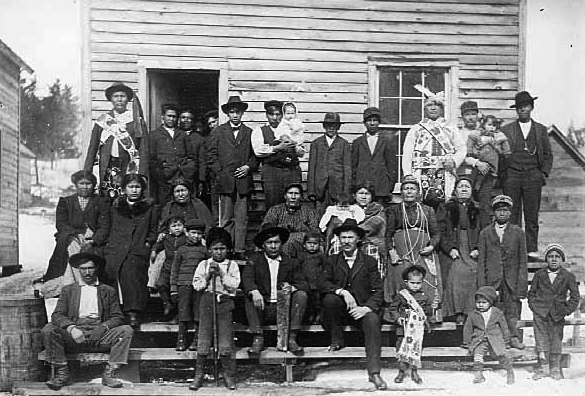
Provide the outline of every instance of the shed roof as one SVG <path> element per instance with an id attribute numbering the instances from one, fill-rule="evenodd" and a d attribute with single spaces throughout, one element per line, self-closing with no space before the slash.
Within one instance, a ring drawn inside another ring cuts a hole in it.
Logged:
<path id="1" fill-rule="evenodd" d="M 553 137 L 569 154 L 584 170 L 585 168 L 585 156 L 580 152 L 578 148 L 573 145 L 568 139 L 560 130 L 557 126 L 553 124 L 549 127 L 548 132 L 549 136 Z"/>
<path id="2" fill-rule="evenodd" d="M 1 53 L 16 64 L 19 68 L 27 70 L 31 75 L 34 71 L 28 64 L 9 47 L 1 40 L 0 41 L 0 53 Z"/>
<path id="3" fill-rule="evenodd" d="M 36 158 L 36 154 L 35 154 L 27 147 L 22 143 L 20 143 L 19 146 L 20 155 L 25 156 L 23 157 L 32 158 L 30 159 Z"/>

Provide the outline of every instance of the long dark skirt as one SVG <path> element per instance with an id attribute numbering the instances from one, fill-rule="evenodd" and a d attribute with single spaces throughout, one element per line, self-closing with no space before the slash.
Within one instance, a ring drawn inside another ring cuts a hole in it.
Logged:
<path id="1" fill-rule="evenodd" d="M 149 299 L 148 282 L 148 271 L 149 263 L 147 257 L 132 255 L 128 255 L 121 264 L 118 274 L 118 289 L 121 295 L 120 297 L 124 312 L 136 311 L 141 313 L 145 311 Z"/>
<path id="2" fill-rule="evenodd" d="M 460 244 L 459 249 L 460 259 L 453 260 L 448 256 L 444 257 L 445 260 L 451 260 L 452 264 L 448 277 L 445 282 L 445 291 L 444 304 L 445 314 L 448 316 L 459 314 L 467 314 L 475 309 L 475 299 L 477 272 L 477 261 L 470 258 L 469 253 L 468 235 L 467 230 L 460 230 L 459 237 Z"/>

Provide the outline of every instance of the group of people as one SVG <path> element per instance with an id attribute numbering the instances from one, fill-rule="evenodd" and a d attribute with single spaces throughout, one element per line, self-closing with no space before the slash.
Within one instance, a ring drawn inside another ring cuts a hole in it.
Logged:
<path id="1" fill-rule="evenodd" d="M 213 126 L 218 114 L 205 115 L 213 129 L 206 138 L 191 130 L 195 113 L 169 104 L 162 107 L 162 125 L 148 135 L 138 111 L 126 108 L 134 92 L 119 82 L 105 91 L 114 109 L 96 120 L 84 169 L 71 176 L 78 193 L 61 199 L 57 207 L 57 244 L 44 279 L 46 297 L 60 296 L 51 323 L 44 330 L 48 361 L 56 367 L 48 386 L 57 390 L 69 381 L 64 354 L 65 347 L 106 346 L 113 348 L 102 382 L 109 386 L 122 386 L 114 377 L 115 368 L 126 362 L 132 328 L 137 328 L 149 297 L 147 268 L 163 250 L 165 258 L 156 283 L 167 316 L 177 309 L 179 325 L 176 350 L 197 350 L 196 375 L 190 389 L 201 388 L 205 363 L 213 345 L 223 365 L 226 387 L 236 388 L 232 313 L 237 288 L 244 292 L 246 316 L 253 338 L 250 354 L 260 354 L 264 348 L 263 325 L 285 321 L 287 331 L 279 335 L 278 349 L 303 354 L 298 335 L 302 323 L 321 324 L 331 334 L 330 351 L 345 348 L 342 325 L 354 324 L 364 332 L 368 377 L 378 390 L 388 388 L 380 376 L 381 322 L 397 323 L 399 373 L 394 382 L 402 382 L 409 368 L 414 382 L 423 382 L 418 372 L 425 329 L 429 324 L 451 319 L 464 326 L 464 343 L 477 362 L 475 382 L 481 382 L 482 356 L 492 349 L 508 370 L 508 384 L 514 380 L 505 346 L 523 349 L 517 330 L 522 300 L 528 296 L 534 315 L 540 369 L 534 379 L 544 376 L 545 362 L 550 362 L 553 377 L 559 377 L 563 319 L 576 308 L 579 298 L 574 276 L 559 266 L 566 256 L 561 245 L 548 246 L 544 256 L 549 266 L 538 273 L 528 292 L 527 253 L 537 253 L 539 192 L 553 162 L 545 127 L 529 118 L 536 98 L 523 91 L 514 98 L 519 120 L 499 129 L 501 121 L 486 115 L 478 126 L 478 105 L 470 101 L 460 106 L 465 127 L 459 130 L 443 119 L 443 96 L 425 90 L 425 118 L 409 130 L 404 143 L 400 184 L 396 141 L 380 132 L 381 110 L 370 106 L 362 114 L 366 131 L 351 144 L 337 133 L 342 124 L 338 113 L 326 113 L 323 122 L 324 135 L 311 142 L 306 192 L 303 188 L 299 159 L 306 154 L 303 122 L 299 120 L 294 103 L 264 102 L 268 124 L 251 130 L 241 119 L 249 104 L 234 95 L 221 107 L 229 122 Z M 246 251 L 248 201 L 255 186 L 251 175 L 260 166 L 266 209 L 260 231 L 254 237 L 255 252 Z M 499 177 L 505 193 L 492 199 L 491 190 Z M 526 236 L 517 223 L 522 205 L 526 221 Z M 212 194 L 206 205 L 198 196 L 210 185 Z M 91 171 L 99 152 L 99 183 Z M 194 324 L 197 337 L 187 343 L 187 329 Z M 312 204 L 302 204 L 304 194 Z"/>

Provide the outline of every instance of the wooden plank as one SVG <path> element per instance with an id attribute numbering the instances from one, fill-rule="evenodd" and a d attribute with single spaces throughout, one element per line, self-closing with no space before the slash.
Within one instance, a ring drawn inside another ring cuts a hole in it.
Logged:
<path id="1" fill-rule="evenodd" d="M 444 23 L 469 24 L 518 25 L 518 10 L 505 9 L 498 13 L 491 12 L 483 14 L 475 11 L 475 7 L 466 7 L 457 11 L 448 6 L 438 6 L 424 5 L 408 10 L 385 10 L 328 9 L 326 13 L 312 6 L 303 8 L 287 7 L 287 3 L 277 6 L 258 6 L 245 3 L 238 7 L 222 4 L 211 4 L 203 3 L 195 4 L 188 2 L 135 1 L 119 0 L 115 2 L 99 0 L 94 0 L 92 4 L 92 16 L 94 12 L 124 11 L 124 14 L 140 12 L 144 15 L 148 13 L 164 17 L 168 15 L 177 16 L 207 15 L 234 16 L 242 20 L 254 17 L 277 19 L 302 19 L 338 21 L 342 23 L 349 21 L 366 22 L 370 24 L 376 22 L 396 21 L 415 22 L 425 22 L 432 23 L 440 20 Z M 313 27 L 317 29 L 325 25 L 320 24 Z M 133 18 L 136 20 L 147 21 L 142 18 Z M 184 23 L 185 19 L 176 18 Z"/>
<path id="2" fill-rule="evenodd" d="M 410 0 L 404 2 L 374 1 L 328 0 L 316 2 L 312 0 L 302 0 L 292 3 L 276 4 L 268 0 L 214 0 L 186 0 L 180 2 L 180 6 L 187 6 L 189 10 L 211 5 L 219 9 L 228 8 L 232 6 L 247 6 L 256 9 L 279 9 L 286 15 L 296 12 L 303 12 L 303 9 L 315 9 L 323 13 L 338 10 L 344 12 L 372 11 L 383 14 L 388 11 L 443 13 L 470 13 L 503 15 L 518 14 L 517 1 L 497 2 L 490 4 L 490 0 L 484 1 L 480 0 L 460 2 L 439 1 L 446 4 L 433 4 L 433 1 L 424 1 L 414 2 Z M 157 2 L 142 2 L 151 6 L 147 10 L 160 12 L 177 10 L 177 0 L 161 0 Z M 93 3 L 98 7 L 109 8 L 112 2 L 107 0 L 94 0 Z M 127 3 L 129 1 L 117 1 L 116 4 Z M 464 3 L 476 3 L 474 5 Z M 137 7 L 135 9 L 142 9 Z"/>
<path id="3" fill-rule="evenodd" d="M 211 46 L 249 48 L 302 49 L 310 48 L 324 50 L 334 50 L 352 52 L 395 52 L 461 54 L 483 54 L 516 55 L 518 50 L 517 45 L 495 44 L 475 44 L 468 42 L 450 44 L 440 43 L 434 43 L 430 40 L 409 43 L 407 40 L 395 42 L 379 42 L 355 41 L 349 40 L 353 33 L 348 33 L 345 37 L 341 34 L 338 41 L 331 41 L 307 39 L 288 39 L 235 37 L 198 36 L 191 39 L 184 36 L 176 35 L 128 34 L 92 32 L 92 41 L 96 43 L 156 44 L 161 44 L 167 46 Z"/>
<path id="4" fill-rule="evenodd" d="M 332 30 L 300 29 L 297 25 L 284 26 L 278 29 L 262 27 L 246 26 L 226 26 L 219 29 L 209 29 L 209 25 L 218 17 L 212 15 L 205 25 L 177 25 L 160 23 L 126 22 L 112 22 L 96 21 L 92 26 L 92 31 L 96 33 L 109 33 L 129 35 L 157 35 L 166 37 L 177 36 L 183 37 L 185 41 L 199 37 L 216 37 L 233 38 L 244 37 L 264 40 L 277 38 L 279 39 L 338 41 L 346 40 L 358 42 L 394 43 L 401 42 L 426 43 L 460 44 L 473 43 L 480 45 L 518 45 L 517 30 L 514 26 L 503 30 L 499 26 L 489 25 L 480 26 L 441 24 L 430 30 L 428 24 L 420 24 L 416 25 L 389 21 L 384 31 L 369 32 L 365 30 Z"/>

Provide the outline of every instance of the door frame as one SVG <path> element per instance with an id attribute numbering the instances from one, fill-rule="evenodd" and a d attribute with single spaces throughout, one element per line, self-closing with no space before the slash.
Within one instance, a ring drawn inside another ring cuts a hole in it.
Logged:
<path id="1" fill-rule="evenodd" d="M 148 71 L 152 69 L 163 70 L 213 70 L 219 72 L 218 91 L 218 104 L 227 103 L 229 91 L 228 72 L 228 64 L 227 60 L 212 61 L 194 60 L 170 60 L 166 59 L 151 59 L 138 61 L 138 96 L 142 104 L 145 115 L 150 113 L 150 101 L 147 100 L 150 96 L 148 80 Z M 223 123 L 227 121 L 227 117 L 218 107 L 219 117 L 219 122 Z M 149 128 L 154 130 L 154 126 L 150 125 Z"/>

